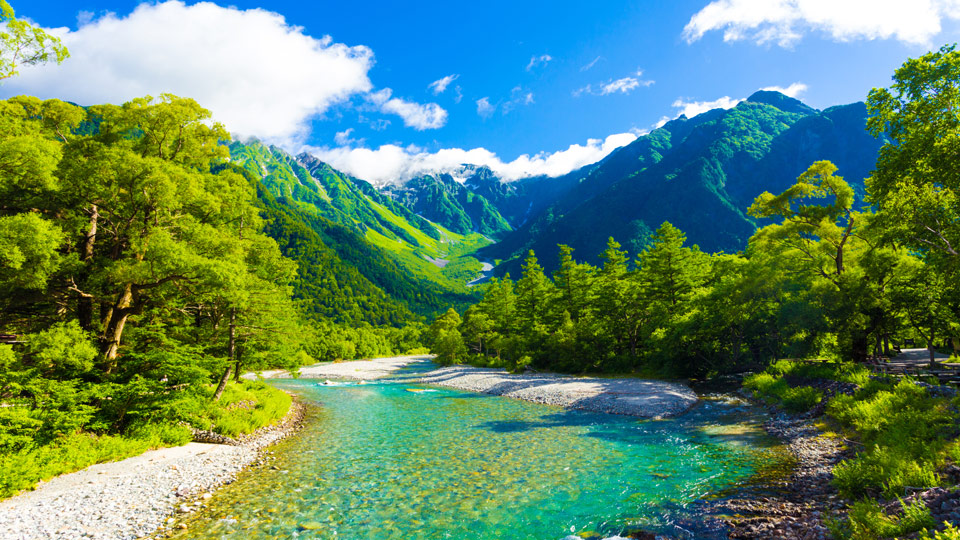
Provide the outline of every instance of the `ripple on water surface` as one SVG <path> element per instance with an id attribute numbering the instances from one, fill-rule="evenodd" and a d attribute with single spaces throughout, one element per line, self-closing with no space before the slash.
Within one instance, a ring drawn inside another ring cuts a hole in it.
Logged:
<path id="1" fill-rule="evenodd" d="M 193 519 L 181 538 L 262 538 L 289 537 L 334 539 L 553 539 L 585 532 L 612 535 L 635 527 L 667 531 L 690 503 L 744 481 L 779 455 L 771 442 L 749 426 L 757 424 L 746 407 L 714 401 L 705 402 L 680 418 L 656 421 L 567 410 L 498 397 L 445 390 L 410 392 L 407 384 L 381 384 L 325 387 L 313 381 L 285 380 L 275 384 L 321 404 L 299 436 L 275 446 L 277 470 L 263 468 L 251 471 L 216 494 L 207 510 Z"/>

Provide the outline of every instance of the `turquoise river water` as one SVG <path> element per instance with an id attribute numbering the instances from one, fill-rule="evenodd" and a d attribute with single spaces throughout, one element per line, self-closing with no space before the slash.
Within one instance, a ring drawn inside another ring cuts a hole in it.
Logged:
<path id="1" fill-rule="evenodd" d="M 366 385 L 324 386 L 313 380 L 281 380 L 275 384 L 321 406 L 313 408 L 303 433 L 274 447 L 276 468 L 262 467 L 247 472 L 208 501 L 209 508 L 190 518 L 188 529 L 177 538 L 463 539 L 560 539 L 572 534 L 610 536 L 634 529 L 671 532 L 695 529 L 698 520 L 690 515 L 697 502 L 728 490 L 783 462 L 783 452 L 757 428 L 763 417 L 746 405 L 708 399 L 678 418 L 658 421 L 567 410 L 499 397 L 439 389 L 407 384 L 402 375 L 394 380 Z"/>

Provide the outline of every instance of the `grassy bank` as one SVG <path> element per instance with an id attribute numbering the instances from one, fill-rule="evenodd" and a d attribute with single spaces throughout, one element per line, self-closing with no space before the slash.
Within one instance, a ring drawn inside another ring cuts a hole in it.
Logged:
<path id="1" fill-rule="evenodd" d="M 105 435 L 94 432 L 76 432 L 59 436 L 49 441 L 30 439 L 0 453 L 0 498 L 6 498 L 26 489 L 32 489 L 38 482 L 82 469 L 94 464 L 124 459 L 152 449 L 187 444 L 192 438 L 190 427 L 211 430 L 229 437 L 251 433 L 261 427 L 277 422 L 285 416 L 291 405 L 291 396 L 260 381 L 245 381 L 228 384 L 219 402 L 211 401 L 213 386 L 198 394 L 184 395 L 171 415 L 163 421 L 148 421 L 135 423 L 121 435 Z"/>
<path id="2" fill-rule="evenodd" d="M 851 364 L 804 363 L 781 360 L 763 372 L 746 377 L 744 384 L 756 397 L 794 413 L 806 412 L 823 403 L 819 426 L 830 435 L 844 438 L 854 451 L 854 456 L 843 461 L 834 468 L 834 484 L 841 496 L 850 501 L 846 520 L 832 524 L 834 537 L 857 539 L 892 538 L 928 529 L 935 525 L 929 510 L 923 504 L 901 503 L 899 513 L 885 513 L 880 505 L 906 496 L 911 491 L 951 484 L 942 472 L 948 464 L 960 462 L 960 444 L 957 440 L 960 399 L 934 395 L 925 387 L 910 379 L 884 379 L 873 377 L 866 368 Z M 956 533 L 948 530 L 939 534 L 938 538 L 960 538 Z"/>

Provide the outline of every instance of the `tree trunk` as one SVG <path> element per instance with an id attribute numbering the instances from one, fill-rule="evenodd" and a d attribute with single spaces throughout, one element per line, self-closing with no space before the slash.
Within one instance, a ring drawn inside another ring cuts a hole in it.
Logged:
<path id="1" fill-rule="evenodd" d="M 935 347 L 934 334 L 932 331 L 928 342 L 929 362 L 929 366 L 931 369 L 937 367 L 935 356 Z"/>
<path id="2" fill-rule="evenodd" d="M 891 353 L 889 339 L 889 334 L 884 334 L 883 337 L 883 351 L 885 356 L 889 357 Z"/>
<path id="3" fill-rule="evenodd" d="M 81 272 L 81 287 L 86 283 L 89 270 L 89 264 L 93 257 L 99 215 L 97 205 L 91 205 L 91 215 L 88 230 L 84 237 L 83 244 L 81 250 L 81 259 L 85 266 Z M 94 298 L 81 294 L 78 300 L 78 322 L 84 330 L 92 330 L 94 315 Z"/>
<path id="4" fill-rule="evenodd" d="M 112 373 L 115 367 L 123 331 L 127 320 L 134 310 L 133 284 L 126 284 L 110 312 L 110 319 L 107 325 L 102 338 L 102 352 L 106 361 L 106 374 Z"/>
<path id="5" fill-rule="evenodd" d="M 869 346 L 868 335 L 861 333 L 854 336 L 852 342 L 852 348 L 851 355 L 854 362 L 859 363 L 863 363 L 867 360 Z"/>
<path id="6" fill-rule="evenodd" d="M 227 383 L 230 377 L 232 365 L 228 364 L 222 376 L 221 377 L 213 397 L 213 401 L 218 401 L 221 397 Z"/>
<path id="7" fill-rule="evenodd" d="M 228 362 L 226 368 L 213 397 L 213 401 L 219 401 L 222 394 L 229 379 L 235 359 L 236 348 L 235 331 L 236 308 L 231 308 L 230 317 L 230 323 L 228 329 Z"/>
<path id="8" fill-rule="evenodd" d="M 234 382 L 239 383 L 242 373 L 242 363 L 243 349 L 239 347 L 236 353 L 236 357 L 234 373 Z"/>

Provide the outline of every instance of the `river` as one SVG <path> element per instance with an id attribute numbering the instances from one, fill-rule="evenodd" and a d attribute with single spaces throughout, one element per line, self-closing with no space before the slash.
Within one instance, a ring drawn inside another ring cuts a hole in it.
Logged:
<path id="1" fill-rule="evenodd" d="M 208 501 L 209 508 L 192 517 L 178 538 L 465 539 L 560 539 L 569 535 L 610 536 L 640 529 L 680 534 L 692 530 L 699 537 L 709 536 L 695 513 L 697 502 L 749 481 L 759 471 L 785 459 L 781 449 L 758 428 L 763 416 L 748 405 L 728 400 L 705 400 L 685 415 L 669 420 L 649 420 L 568 410 L 510 399 L 413 385 L 408 376 L 368 385 L 325 386 L 314 380 L 277 380 L 277 386 L 299 394 L 305 401 L 317 403 L 302 433 L 273 447 L 275 462 L 247 472 Z"/>

